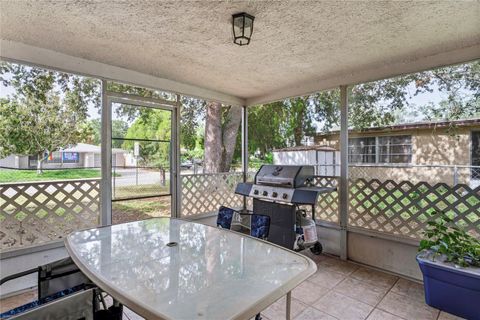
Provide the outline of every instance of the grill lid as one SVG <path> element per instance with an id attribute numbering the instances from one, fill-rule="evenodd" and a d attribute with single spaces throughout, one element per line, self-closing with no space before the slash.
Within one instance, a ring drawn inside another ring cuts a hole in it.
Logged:
<path id="1" fill-rule="evenodd" d="M 314 174 L 314 167 L 312 166 L 279 165 L 262 165 L 255 177 L 255 184 L 275 186 L 292 188 L 296 188 L 300 187 L 304 185 L 307 179 L 311 179 Z"/>

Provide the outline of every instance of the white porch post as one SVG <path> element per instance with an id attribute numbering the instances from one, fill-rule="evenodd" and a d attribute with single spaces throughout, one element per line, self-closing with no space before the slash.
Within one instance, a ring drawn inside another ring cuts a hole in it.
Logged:
<path id="1" fill-rule="evenodd" d="M 177 94 L 176 99 L 176 107 L 173 111 L 172 128 L 172 136 L 173 146 L 171 161 L 171 187 L 172 199 L 171 201 L 172 217 L 178 218 L 181 217 L 181 201 L 182 187 L 181 183 L 180 152 L 180 132 L 181 102 L 181 96 Z"/>
<path id="2" fill-rule="evenodd" d="M 247 182 L 248 172 L 248 109 L 245 105 L 242 108 L 242 126 L 241 124 L 242 132 L 242 166 L 243 178 L 243 182 Z M 243 200 L 243 209 L 247 209 L 247 199 L 244 195 Z"/>
<path id="3" fill-rule="evenodd" d="M 106 95 L 107 82 L 102 79 L 102 103 L 101 122 L 102 126 L 101 133 L 101 178 L 100 187 L 101 193 L 100 197 L 101 201 L 100 206 L 101 207 L 100 214 L 100 223 L 102 226 L 111 225 L 112 221 L 112 176 L 112 142 L 111 121 L 112 119 L 111 104 Z"/>
<path id="4" fill-rule="evenodd" d="M 345 261 L 348 257 L 347 238 L 348 214 L 348 206 L 349 208 L 348 199 L 348 90 L 347 86 L 340 86 L 340 105 L 341 109 L 340 130 L 340 153 L 341 163 L 340 174 L 339 195 L 340 233 L 340 258 Z"/>

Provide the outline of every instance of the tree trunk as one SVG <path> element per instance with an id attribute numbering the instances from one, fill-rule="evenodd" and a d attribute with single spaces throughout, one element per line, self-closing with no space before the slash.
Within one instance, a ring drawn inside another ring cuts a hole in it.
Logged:
<path id="1" fill-rule="evenodd" d="M 230 107 L 226 119 L 225 123 L 223 127 L 223 143 L 222 168 L 222 172 L 229 172 L 233 158 L 235 150 L 237 138 L 241 122 L 242 114 L 242 109 L 238 107 Z"/>
<path id="2" fill-rule="evenodd" d="M 205 135 L 204 161 L 205 169 L 204 168 L 205 173 L 216 173 L 221 172 L 222 154 L 223 145 L 222 142 L 222 125 L 221 121 L 222 117 L 222 104 L 215 102 L 209 102 L 206 107 L 207 107 Z"/>
<path id="3" fill-rule="evenodd" d="M 43 174 L 42 166 L 43 164 L 44 159 L 43 156 L 43 152 L 42 154 L 38 154 L 37 159 L 37 174 Z"/>
<path id="4" fill-rule="evenodd" d="M 211 102 L 207 104 L 207 111 L 205 135 L 205 172 L 210 173 L 229 172 L 235 149 L 239 129 L 241 121 L 241 108 L 235 107 L 230 107 L 225 117 L 224 123 L 222 125 L 222 107 L 221 103 Z"/>

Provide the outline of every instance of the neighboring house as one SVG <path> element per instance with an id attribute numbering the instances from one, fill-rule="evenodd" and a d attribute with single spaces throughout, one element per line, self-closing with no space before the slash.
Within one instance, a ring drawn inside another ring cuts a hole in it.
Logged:
<path id="1" fill-rule="evenodd" d="M 43 168 L 47 169 L 52 168 L 86 168 L 101 167 L 101 150 L 100 146 L 82 143 L 80 143 L 71 147 L 50 153 L 43 162 Z M 0 160 L 0 167 L 19 169 L 28 169 L 35 168 L 37 164 L 37 156 L 21 156 L 11 155 Z M 112 166 L 124 167 L 128 152 L 122 149 L 112 148 Z"/>
<path id="2" fill-rule="evenodd" d="M 349 164 L 356 166 L 349 171 L 356 176 L 383 180 L 386 178 L 398 181 L 426 181 L 432 183 L 445 182 L 449 184 L 464 183 L 474 186 L 480 184 L 480 168 L 474 168 L 480 165 L 480 119 L 470 119 L 450 122 L 435 122 L 402 124 L 385 127 L 369 128 L 361 131 L 349 130 Z M 324 146 L 339 150 L 339 131 L 334 131 L 327 133 L 318 133 L 315 137 L 315 147 Z M 336 164 L 340 164 L 338 155 Z"/>

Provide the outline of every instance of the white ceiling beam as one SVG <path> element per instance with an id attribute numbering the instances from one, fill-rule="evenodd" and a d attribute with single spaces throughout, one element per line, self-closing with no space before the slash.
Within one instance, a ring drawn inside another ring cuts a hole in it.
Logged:
<path id="1" fill-rule="evenodd" d="M 412 56 L 387 63 L 378 63 L 362 69 L 352 71 L 338 76 L 321 78 L 316 80 L 297 84 L 274 91 L 261 96 L 246 99 L 246 105 L 250 106 L 282 100 L 286 98 L 302 96 L 321 91 L 336 88 L 342 85 L 351 85 L 383 79 L 400 75 L 428 70 L 437 67 L 462 63 L 474 60 L 480 58 L 480 43 L 475 45 L 461 48 L 452 51 L 442 52 L 428 56 Z"/>
<path id="2" fill-rule="evenodd" d="M 80 58 L 68 55 L 47 49 L 32 46 L 17 42 L 2 39 L 0 42 L 0 58 L 4 60 L 14 61 L 67 72 L 108 80 L 111 80 L 154 89 L 162 90 L 194 97 L 221 102 L 225 104 L 242 106 L 245 105 L 245 100 L 241 98 L 220 92 L 167 79 L 161 78 L 119 67 Z"/>

